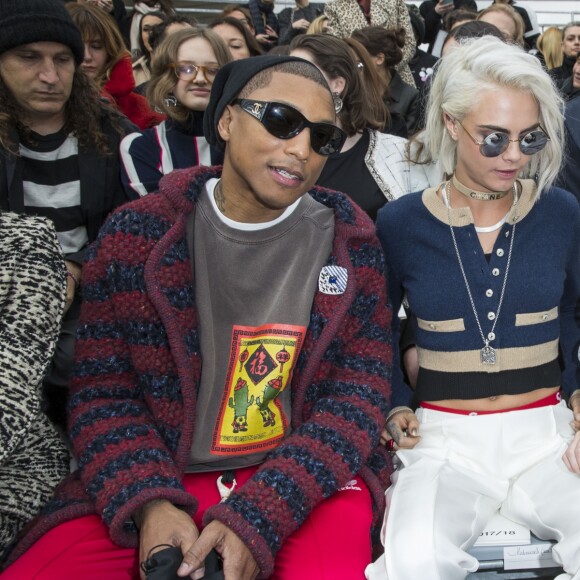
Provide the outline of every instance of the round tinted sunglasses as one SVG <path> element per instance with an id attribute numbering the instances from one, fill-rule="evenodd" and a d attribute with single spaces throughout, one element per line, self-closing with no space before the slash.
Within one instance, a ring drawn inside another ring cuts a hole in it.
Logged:
<path id="1" fill-rule="evenodd" d="M 289 105 L 276 102 L 269 102 L 245 99 L 236 99 L 232 102 L 239 105 L 242 109 L 260 122 L 271 135 L 283 140 L 291 139 L 300 133 L 306 128 L 310 128 L 310 140 L 313 151 L 322 156 L 329 156 L 340 151 L 346 139 L 346 134 L 339 128 L 333 124 L 321 122 L 317 123 L 310 122 L 301 112 Z"/>
<path id="2" fill-rule="evenodd" d="M 475 144 L 479 145 L 479 150 L 484 157 L 497 157 L 507 150 L 511 142 L 518 142 L 520 150 L 524 155 L 532 155 L 537 153 L 544 148 L 550 139 L 541 126 L 537 129 L 529 132 L 517 139 L 510 139 L 507 133 L 500 131 L 495 131 L 486 136 L 482 142 L 477 141 L 463 125 L 458 119 L 459 124 Z"/>

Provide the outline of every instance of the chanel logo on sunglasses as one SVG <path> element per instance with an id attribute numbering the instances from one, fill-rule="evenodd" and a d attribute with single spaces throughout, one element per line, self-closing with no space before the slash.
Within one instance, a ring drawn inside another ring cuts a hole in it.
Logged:
<path id="1" fill-rule="evenodd" d="M 260 119 L 262 110 L 263 108 L 263 104 L 258 102 L 254 102 L 250 111 L 249 112 L 257 118 Z"/>
<path id="2" fill-rule="evenodd" d="M 288 140 L 293 138 L 307 128 L 310 130 L 310 142 L 312 150 L 321 156 L 328 156 L 340 152 L 347 135 L 338 127 L 331 123 L 321 122 L 310 122 L 299 110 L 285 103 L 260 101 L 245 99 L 235 99 L 232 103 L 238 105 L 247 113 L 259 121 L 270 134 L 280 139 Z"/>

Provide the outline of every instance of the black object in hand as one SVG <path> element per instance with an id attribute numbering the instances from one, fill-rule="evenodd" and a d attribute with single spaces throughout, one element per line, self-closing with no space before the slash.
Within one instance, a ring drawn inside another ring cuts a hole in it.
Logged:
<path id="1" fill-rule="evenodd" d="M 147 580 L 182 580 L 177 574 L 177 571 L 182 562 L 183 558 L 180 547 L 168 547 L 157 552 L 148 558 L 141 566 L 145 572 Z M 204 562 L 205 570 L 204 580 L 224 580 L 224 577 L 221 564 L 221 559 L 215 550 L 212 550 Z"/>

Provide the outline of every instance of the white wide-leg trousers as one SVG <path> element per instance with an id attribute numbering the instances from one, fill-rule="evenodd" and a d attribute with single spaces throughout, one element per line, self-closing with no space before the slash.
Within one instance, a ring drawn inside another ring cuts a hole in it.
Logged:
<path id="1" fill-rule="evenodd" d="M 506 517 L 527 526 L 538 538 L 558 540 L 553 550 L 554 559 L 561 564 L 572 580 L 580 580 L 580 476 L 569 472 L 561 458 L 574 434 L 571 427 L 572 413 L 562 401 L 559 405 L 487 415 L 461 415 L 425 409 L 418 410 L 421 440 L 415 449 L 398 451 L 403 467 L 393 475 L 391 487 L 386 491 L 387 509 L 382 534 L 385 554 L 366 569 L 367 580 L 461 580 L 478 568 L 478 561 L 466 552 L 476 540 L 493 514 L 499 509 Z"/>

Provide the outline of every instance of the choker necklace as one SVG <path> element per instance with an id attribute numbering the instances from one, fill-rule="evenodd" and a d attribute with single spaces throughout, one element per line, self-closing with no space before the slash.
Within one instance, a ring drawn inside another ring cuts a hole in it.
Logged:
<path id="1" fill-rule="evenodd" d="M 504 278 L 498 304 L 497 310 L 494 315 L 492 327 L 486 338 L 483 332 L 463 265 L 451 219 L 450 194 L 450 183 L 448 180 L 445 185 L 444 193 L 447 203 L 448 221 L 455 251 L 464 282 L 480 335 L 483 341 L 484 345 L 480 352 L 480 360 L 483 365 L 492 365 L 496 364 L 497 358 L 495 349 L 490 344 L 496 337 L 494 331 L 499 318 L 505 292 L 511 260 L 516 228 L 515 222 L 513 225 L 505 272 Z"/>
<path id="2" fill-rule="evenodd" d="M 511 207 L 499 222 L 491 226 L 479 226 L 473 225 L 477 233 L 491 233 L 496 231 L 504 225 L 511 210 Z M 514 182 L 513 188 L 514 198 L 513 202 L 512 207 L 515 206 L 518 200 L 518 196 L 516 184 Z M 443 200 L 448 208 L 448 201 L 446 195 L 443 195 Z"/>
<path id="3" fill-rule="evenodd" d="M 473 199 L 485 201 L 490 201 L 502 199 L 504 197 L 510 192 L 510 190 L 502 192 L 480 192 L 469 188 L 465 186 L 456 178 L 455 174 L 453 174 L 452 179 L 452 183 L 455 188 L 461 193 L 467 197 Z M 514 185 L 515 188 L 515 182 Z"/>

